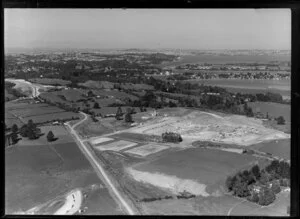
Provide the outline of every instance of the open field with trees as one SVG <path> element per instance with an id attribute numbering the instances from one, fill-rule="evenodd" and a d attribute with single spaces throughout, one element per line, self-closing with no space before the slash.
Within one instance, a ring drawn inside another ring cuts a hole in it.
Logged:
<path id="1" fill-rule="evenodd" d="M 267 116 L 267 113 L 269 117 L 276 117 L 283 116 L 287 123 L 290 123 L 291 111 L 291 106 L 286 104 L 273 103 L 265 102 L 254 102 L 252 103 L 248 103 L 248 107 L 249 105 L 253 110 L 254 113 L 260 112 Z"/>
<path id="2" fill-rule="evenodd" d="M 21 103 L 17 102 L 11 103 L 11 102 L 5 105 L 6 116 L 5 121 L 8 128 L 15 123 L 19 126 L 26 123 L 31 119 L 34 123 L 41 124 L 57 121 L 64 121 L 78 119 L 79 115 L 73 112 L 68 112 L 63 109 L 43 103 L 35 103 L 32 101 L 28 101 Z"/>
<path id="3" fill-rule="evenodd" d="M 170 152 L 151 161 L 137 165 L 134 169 L 148 173 L 150 177 L 153 173 L 160 173 L 169 176 L 175 176 L 181 179 L 189 179 L 203 184 L 209 186 L 206 190 L 209 194 L 213 193 L 216 187 L 218 191 L 222 187 L 226 177 L 228 175 L 235 172 L 240 169 L 245 168 L 258 160 L 250 155 L 244 155 L 223 151 L 213 150 L 198 148 L 193 149 L 188 149 L 181 151 Z M 261 163 L 265 163 L 262 159 Z"/>
<path id="4" fill-rule="evenodd" d="M 285 139 L 281 140 L 275 140 L 252 145 L 248 148 L 254 149 L 268 153 L 273 154 L 271 155 L 277 156 L 284 159 L 290 160 L 291 154 L 291 143 L 290 139 Z"/>
<path id="5" fill-rule="evenodd" d="M 45 203 L 73 189 L 77 188 L 84 189 L 95 184 L 103 184 L 99 179 L 90 164 L 83 155 L 75 143 L 70 138 L 68 143 L 57 142 L 35 145 L 30 145 L 22 147 L 18 146 L 9 148 L 5 151 L 5 194 L 6 214 L 10 214 L 18 212 L 23 212 L 38 205 Z M 106 209 L 95 207 L 89 197 L 85 198 L 83 205 L 88 207 L 93 206 L 85 213 L 93 213 L 122 214 L 122 212 L 118 211 L 118 207 L 105 188 L 93 192 L 93 200 L 107 203 L 110 207 Z M 55 212 L 43 212 L 47 214 L 52 214 Z M 39 143 L 43 143 L 39 138 Z M 21 199 L 25 201 L 20 202 Z"/>

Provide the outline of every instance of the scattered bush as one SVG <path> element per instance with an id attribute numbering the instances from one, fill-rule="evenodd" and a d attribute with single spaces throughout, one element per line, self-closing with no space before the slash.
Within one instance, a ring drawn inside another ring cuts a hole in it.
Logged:
<path id="1" fill-rule="evenodd" d="M 95 108 L 93 109 L 99 109 L 100 107 L 98 102 L 95 102 L 93 107 Z"/>
<path id="2" fill-rule="evenodd" d="M 285 120 L 283 116 L 279 116 L 276 120 L 277 120 L 277 124 L 280 125 L 284 125 L 285 124 Z"/>
<path id="3" fill-rule="evenodd" d="M 131 113 L 126 113 L 125 116 L 125 122 L 128 123 L 133 123 L 133 121 Z"/>

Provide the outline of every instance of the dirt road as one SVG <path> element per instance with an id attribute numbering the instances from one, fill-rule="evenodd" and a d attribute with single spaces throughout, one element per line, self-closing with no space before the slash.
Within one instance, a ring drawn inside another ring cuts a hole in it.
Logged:
<path id="1" fill-rule="evenodd" d="M 88 160 L 94 164 L 93 166 L 95 167 L 97 171 L 101 173 L 101 174 L 105 180 L 105 183 L 108 189 L 110 189 L 115 195 L 119 201 L 120 205 L 121 204 L 130 216 L 135 214 L 135 212 L 132 208 L 124 199 L 111 181 L 101 165 L 99 164 L 94 156 L 91 152 L 89 148 L 84 144 L 84 140 L 81 139 L 78 135 L 74 129 L 79 125 L 88 119 L 87 115 L 81 112 L 80 112 L 84 117 L 85 118 L 72 126 L 71 127 L 69 123 L 66 123 L 67 127 L 70 129 L 71 133 L 75 138 L 76 141 L 84 153 Z"/>

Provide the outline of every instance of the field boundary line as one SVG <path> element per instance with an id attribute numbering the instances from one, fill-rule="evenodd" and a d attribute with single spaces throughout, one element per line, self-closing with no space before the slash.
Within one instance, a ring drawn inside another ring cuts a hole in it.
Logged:
<path id="1" fill-rule="evenodd" d="M 63 161 L 61 162 L 65 162 L 65 161 L 62 156 L 58 153 L 54 147 L 51 147 L 54 145 L 50 145 L 48 142 L 48 146 L 53 152 L 54 150 L 54 152 L 58 157 L 59 155 L 59 158 Z"/>

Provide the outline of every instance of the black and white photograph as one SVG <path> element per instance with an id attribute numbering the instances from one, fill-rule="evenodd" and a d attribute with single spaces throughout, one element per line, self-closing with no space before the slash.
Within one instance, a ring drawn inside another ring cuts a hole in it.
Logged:
<path id="1" fill-rule="evenodd" d="M 6 215 L 178 215 L 219 216 L 291 216 L 291 73 L 292 28 L 291 10 L 287 8 L 266 8 L 156 9 L 135 9 L 23 8 L 4 8 L 4 77 L 3 81 L 4 129 L 4 210 Z"/>

